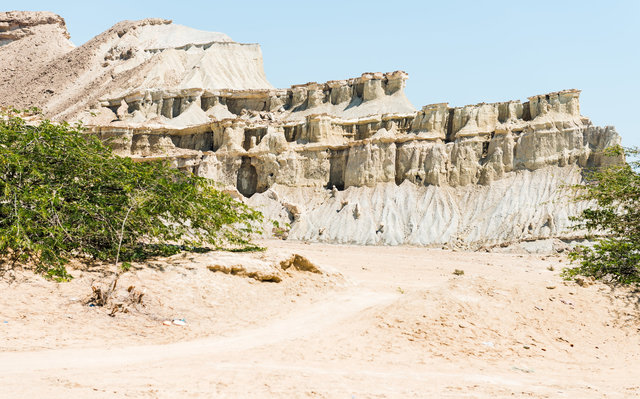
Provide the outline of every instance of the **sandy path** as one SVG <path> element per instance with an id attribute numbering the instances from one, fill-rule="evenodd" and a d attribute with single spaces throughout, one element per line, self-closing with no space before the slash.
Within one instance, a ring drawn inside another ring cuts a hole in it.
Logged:
<path id="1" fill-rule="evenodd" d="M 562 281 L 557 273 L 565 262 L 561 257 L 480 253 L 463 253 L 411 247 L 362 247 L 319 245 L 274 241 L 268 246 L 295 251 L 338 270 L 350 283 L 331 286 L 302 275 L 288 283 L 248 283 L 246 278 L 177 270 L 139 271 L 152 293 L 164 292 L 173 307 L 192 305 L 199 295 L 212 295 L 216 303 L 226 303 L 231 312 L 214 306 L 188 316 L 190 329 L 166 328 L 135 314 L 110 318 L 80 310 L 72 315 L 92 324 L 100 342 L 83 340 L 88 330 L 75 332 L 66 325 L 34 322 L 44 336 L 29 335 L 0 354 L 0 384 L 3 397 L 173 397 L 207 397 L 240 398 L 252 397 L 395 398 L 514 398 L 629 398 L 640 397 L 640 329 L 637 293 L 623 290 L 613 291 L 599 284 L 582 287 Z M 33 351 L 33 341 L 52 335 L 68 335 L 67 347 Z M 152 289 L 168 279 L 181 290 Z M 217 318 L 206 319 L 208 312 L 220 311 Z M 112 333 L 104 328 L 124 321 Z M 451 274 L 456 268 L 466 271 L 462 277 Z M 180 331 L 167 342 L 164 335 Z M 212 285 L 218 291 L 202 291 Z M 138 336 L 150 330 L 144 341 Z"/>
<path id="2" fill-rule="evenodd" d="M 152 345 L 105 349 L 101 348 L 90 348 L 37 351 L 24 353 L 0 353 L 0 374 L 27 373 L 37 370 L 102 368 L 115 367 L 138 363 L 154 363 L 176 358 L 196 356 L 210 356 L 239 350 L 249 350 L 257 347 L 276 344 L 281 341 L 292 340 L 319 332 L 367 308 L 389 302 L 397 296 L 393 294 L 378 294 L 374 292 L 362 290 L 354 290 L 331 298 L 325 302 L 319 303 L 262 327 L 245 330 L 231 336 L 211 338 L 161 345 Z"/>

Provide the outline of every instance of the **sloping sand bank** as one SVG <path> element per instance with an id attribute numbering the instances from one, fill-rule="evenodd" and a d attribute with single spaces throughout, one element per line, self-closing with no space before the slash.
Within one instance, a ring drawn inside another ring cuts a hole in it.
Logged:
<path id="1" fill-rule="evenodd" d="M 52 283 L 24 272 L 0 281 L 0 384 L 3 398 L 44 397 L 189 397 L 456 398 L 631 398 L 640 396 L 640 326 L 638 293 L 597 284 L 564 283 L 558 274 L 567 261 L 557 256 L 457 252 L 409 247 L 364 247 L 268 241 L 269 251 L 263 255 L 196 254 L 154 262 L 121 276 L 122 290 L 131 285 L 144 292 L 143 305 L 109 317 L 107 309 L 82 304 L 91 293 L 91 284 L 109 279 L 94 271 L 73 271 L 77 278 L 66 284 Z M 237 262 L 265 272 L 273 263 L 281 282 L 262 282 L 244 273 L 212 272 L 208 265 Z M 320 273 L 301 268 L 277 269 L 282 254 L 300 254 L 320 266 Z M 186 326 L 162 324 L 172 319 L 185 319 Z"/>

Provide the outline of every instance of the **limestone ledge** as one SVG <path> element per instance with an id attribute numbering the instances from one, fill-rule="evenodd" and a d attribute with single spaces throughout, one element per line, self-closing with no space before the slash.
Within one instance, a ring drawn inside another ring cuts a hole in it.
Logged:
<path id="1" fill-rule="evenodd" d="M 166 157 L 176 166 L 236 188 L 245 196 L 264 191 L 274 185 L 320 187 L 343 189 L 354 186 L 374 186 L 379 183 L 394 182 L 398 185 L 407 180 L 415 184 L 462 186 L 473 184 L 488 184 L 516 170 L 534 170 L 547 166 L 597 166 L 611 161 L 601 155 L 605 148 L 619 143 L 620 139 L 614 129 L 594 127 L 588 119 L 579 115 L 579 90 L 567 90 L 532 97 L 526 102 L 514 101 L 449 108 L 446 103 L 428 105 L 415 113 L 373 115 L 355 119 L 344 119 L 326 114 L 308 114 L 303 120 L 250 120 L 240 117 L 228 118 L 185 128 L 96 126 L 92 129 L 101 139 L 110 139 L 115 152 L 142 160 Z"/>
<path id="2" fill-rule="evenodd" d="M 136 90 L 122 96 L 100 100 L 96 107 L 107 108 L 113 112 L 113 116 L 128 123 L 152 120 L 158 118 L 174 119 L 186 112 L 193 105 L 205 112 L 213 113 L 212 117 L 216 119 L 216 111 L 238 116 L 244 116 L 250 113 L 264 112 L 281 113 L 288 111 L 287 115 L 322 105 L 341 105 L 348 106 L 378 99 L 403 92 L 408 75 L 403 70 L 389 73 L 364 73 L 360 77 L 323 83 L 310 82 L 302 85 L 295 85 L 288 89 L 236 90 L 232 89 L 206 90 L 199 88 L 191 88 L 175 90 L 157 89 Z"/>
<path id="3" fill-rule="evenodd" d="M 36 33 L 34 30 L 41 26 L 54 26 L 61 30 L 66 38 L 70 38 L 64 19 L 58 15 L 50 12 L 35 12 L 13 11 L 7 12 L 0 12 L 0 45 L 8 43 Z"/>

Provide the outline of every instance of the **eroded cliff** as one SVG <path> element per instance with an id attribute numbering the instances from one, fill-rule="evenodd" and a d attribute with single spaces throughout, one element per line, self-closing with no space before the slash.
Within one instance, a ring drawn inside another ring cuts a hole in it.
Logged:
<path id="1" fill-rule="evenodd" d="M 337 84 L 333 82 L 322 84 L 312 83 L 284 90 L 210 91 L 192 89 L 179 92 L 162 92 L 174 97 L 153 96 L 149 91 L 103 102 L 103 107 L 112 111 L 115 122 L 108 126 L 95 126 L 93 130 L 106 139 L 117 139 L 113 146 L 120 154 L 142 158 L 162 156 L 172 158 L 178 166 L 229 185 L 238 185 L 245 196 L 263 192 L 273 185 L 343 189 L 392 182 L 399 185 L 406 180 L 418 185 L 461 186 L 472 184 L 489 184 L 515 171 L 524 170 L 532 171 L 548 166 L 595 166 L 604 161 L 600 154 L 605 147 L 619 143 L 619 139 L 613 128 L 596 128 L 579 111 L 579 90 L 569 90 L 531 97 L 525 102 L 515 101 L 450 108 L 445 104 L 426 105 L 419 111 L 413 111 L 402 90 L 407 76 L 403 71 L 386 74 L 369 74 Z M 208 115 L 210 122 L 180 128 L 166 125 L 189 114 Z M 369 114 L 369 106 L 391 104 L 389 113 Z M 251 176 L 252 184 L 244 184 L 242 176 Z M 367 86 L 380 89 L 366 91 Z M 218 120 L 212 110 L 221 115 Z"/>
<path id="2" fill-rule="evenodd" d="M 259 46 L 236 43 L 223 34 L 197 31 L 159 19 L 121 23 L 82 46 L 55 58 L 73 66 L 65 76 L 53 70 L 31 79 L 31 86 L 54 92 L 39 103 L 51 118 L 85 121 L 100 138 L 108 140 L 118 154 L 141 160 L 168 159 L 175 166 L 215 180 L 284 225 L 291 225 L 290 238 L 369 244 L 440 244 L 477 246 L 515 241 L 571 236 L 569 218 L 584 205 L 570 202 L 565 185 L 580 182 L 583 169 L 612 161 L 601 154 L 605 148 L 621 141 L 613 127 L 598 128 L 580 114 L 579 90 L 566 90 L 508 102 L 451 107 L 444 103 L 428 105 L 417 111 L 403 93 L 408 76 L 405 72 L 367 73 L 352 79 L 295 85 L 287 89 L 273 89 L 264 76 Z M 67 84 L 77 75 L 78 86 L 74 92 Z"/>

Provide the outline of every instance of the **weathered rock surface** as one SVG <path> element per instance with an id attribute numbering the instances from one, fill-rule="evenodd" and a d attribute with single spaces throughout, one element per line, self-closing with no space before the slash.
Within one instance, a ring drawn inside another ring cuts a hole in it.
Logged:
<path id="1" fill-rule="evenodd" d="M 62 18 L 50 13 L 0 13 L 0 30 L 4 29 L 1 21 L 7 21 L 10 33 L 15 25 L 29 32 L 26 36 L 13 35 L 14 41 L 0 48 L 1 59 L 14 54 L 35 53 L 14 67 L 26 74 L 19 80 L 28 91 L 19 91 L 3 88 L 4 97 L 0 101 L 0 105 L 24 107 L 35 106 L 42 108 L 47 116 L 57 119 L 85 119 L 98 112 L 97 120 L 109 123 L 116 115 L 101 113 L 99 99 L 130 95 L 135 96 L 138 91 L 161 87 L 163 91 L 179 91 L 185 88 L 212 89 L 266 89 L 271 87 L 264 74 L 259 45 L 235 43 L 226 34 L 202 31 L 171 23 L 169 20 L 153 19 L 120 22 L 76 49 L 68 40 L 65 48 L 48 55 L 52 41 L 61 41 L 60 36 L 68 37 Z M 37 37 L 42 43 L 32 43 Z M 34 21 L 43 21 L 37 26 Z"/>
<path id="2" fill-rule="evenodd" d="M 219 272 L 253 279 L 264 282 L 271 282 L 278 283 L 288 276 L 294 271 L 306 272 L 338 277 L 339 273 L 319 265 L 313 262 L 306 257 L 295 253 L 290 254 L 276 253 L 260 254 L 212 253 L 201 257 L 200 262 L 207 262 L 207 268 L 213 272 Z"/>
<path id="3" fill-rule="evenodd" d="M 69 35 L 66 29 L 66 25 L 63 18 L 51 12 L 33 12 L 12 11 L 0 13 L 0 45 L 5 45 L 28 36 L 37 35 L 41 35 L 40 28 L 46 27 L 50 29 L 58 29 L 62 35 L 69 39 Z"/>
<path id="4" fill-rule="evenodd" d="M 579 90 L 566 90 L 508 102 L 450 107 L 444 102 L 415 109 L 403 92 L 408 75 L 401 71 L 389 73 L 366 73 L 351 79 L 295 85 L 287 89 L 274 89 L 265 78 L 259 46 L 236 43 L 223 34 L 198 31 L 162 20 L 123 21 L 82 46 L 58 56 L 22 83 L 36 94 L 47 94 L 25 104 L 4 86 L 2 104 L 38 105 L 52 118 L 70 120 L 83 119 L 100 138 L 109 139 L 116 153 L 142 160 L 169 159 L 174 166 L 217 181 L 245 197 L 271 218 L 291 225 L 290 238 L 344 243 L 478 246 L 506 242 L 571 236 L 569 219 L 582 205 L 569 202 L 564 185 L 580 182 L 582 169 L 617 161 L 603 156 L 604 149 L 621 141 L 613 127 L 597 127 L 580 114 Z M 38 35 L 30 31 L 33 21 L 50 21 L 45 25 L 65 36 L 64 23 L 50 14 L 18 17 L 1 17 L 28 33 L 16 33 L 0 51 Z"/>
<path id="5" fill-rule="evenodd" d="M 351 244 L 386 245 L 410 244 L 415 245 L 445 245 L 449 247 L 468 247 L 475 248 L 522 240 L 532 241 L 553 237 L 572 237 L 570 217 L 583 208 L 584 204 L 570 202 L 568 191 L 562 187 L 581 181 L 581 168 L 576 165 L 562 167 L 552 166 L 530 171 L 513 172 L 489 185 L 470 185 L 454 187 L 446 185 L 417 185 L 406 180 L 399 187 L 392 183 L 382 183 L 372 187 L 351 187 L 343 191 L 332 191 L 310 188 L 294 188 L 277 185 L 262 194 L 256 194 L 248 200 L 251 205 L 263 210 L 267 217 L 292 225 L 289 239 Z M 305 209 L 296 220 L 280 203 L 282 197 L 299 205 Z"/>
<path id="6" fill-rule="evenodd" d="M 44 104 L 41 100 L 50 97 L 53 93 L 48 92 L 49 88 L 38 88 L 32 87 L 28 84 L 45 71 L 50 63 L 72 50 L 74 46 L 70 41 L 64 20 L 60 16 L 47 12 L 28 12 L 13 11 L 9 12 L 0 12 L 0 91 L 2 95 L 0 99 L 0 105 L 6 106 L 29 107 Z M 38 101 L 24 101 L 28 98 L 38 99 Z"/>

